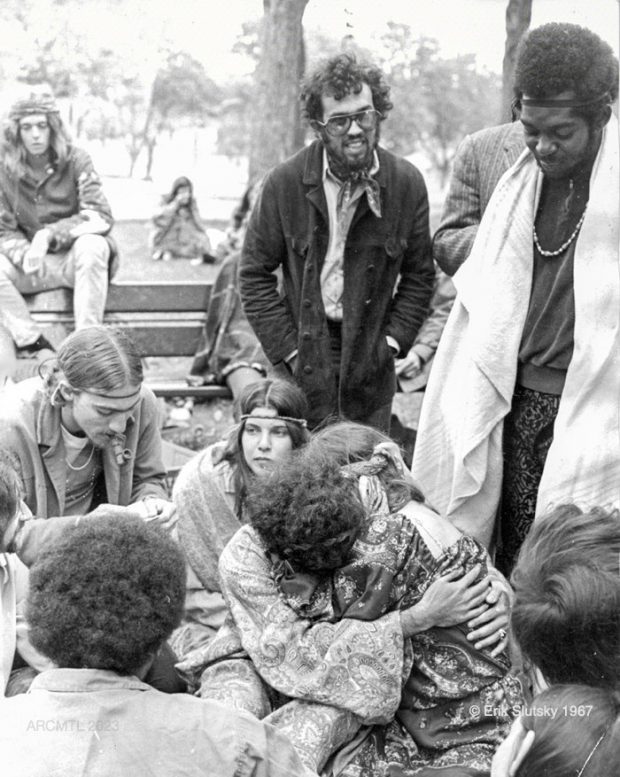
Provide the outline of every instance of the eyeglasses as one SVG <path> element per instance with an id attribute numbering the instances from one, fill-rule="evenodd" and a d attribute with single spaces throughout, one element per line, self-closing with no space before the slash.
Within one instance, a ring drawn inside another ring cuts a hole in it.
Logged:
<path id="1" fill-rule="evenodd" d="M 33 123 L 27 122 L 22 122 L 19 126 L 22 131 L 27 132 L 32 132 L 35 128 L 41 132 L 45 131 L 50 125 L 45 121 L 41 121 Z"/>
<path id="2" fill-rule="evenodd" d="M 334 136 L 342 136 L 348 132 L 354 120 L 362 130 L 368 131 L 376 128 L 379 119 L 381 115 L 376 109 L 366 109 L 355 113 L 331 116 L 326 122 L 315 120 L 315 123 L 324 128 L 329 135 Z"/>

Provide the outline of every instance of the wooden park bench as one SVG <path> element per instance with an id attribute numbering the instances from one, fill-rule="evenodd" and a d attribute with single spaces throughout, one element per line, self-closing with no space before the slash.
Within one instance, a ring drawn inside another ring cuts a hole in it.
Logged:
<path id="1" fill-rule="evenodd" d="M 130 281 L 110 284 L 103 323 L 120 327 L 129 331 L 144 357 L 192 357 L 196 353 L 205 321 L 211 290 L 211 283 L 199 281 Z M 62 333 L 61 337 L 74 328 L 72 299 L 73 291 L 68 289 L 59 289 L 53 291 L 43 292 L 27 297 L 27 304 L 35 320 Z M 146 380 L 156 395 L 164 397 L 189 397 L 202 398 L 231 397 L 229 389 L 220 385 L 190 386 L 182 375 L 172 380 Z"/>

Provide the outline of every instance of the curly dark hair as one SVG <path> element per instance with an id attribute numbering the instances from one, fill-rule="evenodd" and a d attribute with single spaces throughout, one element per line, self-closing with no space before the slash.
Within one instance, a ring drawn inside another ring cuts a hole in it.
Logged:
<path id="1" fill-rule="evenodd" d="M 269 552 L 276 553 L 299 571 L 318 572 L 339 568 L 348 562 L 352 546 L 364 525 L 366 517 L 355 479 L 345 476 L 337 464 L 318 460 L 310 460 L 299 453 L 276 470 L 268 478 L 257 479 L 253 485 L 248 499 L 250 523 L 255 528 Z"/>
<path id="2" fill-rule="evenodd" d="M 135 673 L 156 652 L 180 621 L 185 598 L 185 564 L 181 552 L 174 542 L 156 527 L 148 527 L 139 519 L 106 515 L 83 520 L 76 528 L 69 530 L 53 543 L 31 568 L 27 613 L 32 644 L 60 667 L 107 669 L 123 675 Z"/>
<path id="3" fill-rule="evenodd" d="M 379 112 L 382 121 L 394 106 L 389 98 L 390 88 L 386 81 L 383 73 L 379 68 L 368 63 L 358 62 L 355 56 L 349 53 L 342 53 L 322 62 L 302 83 L 301 98 L 303 115 L 310 121 L 321 120 L 323 116 L 322 95 L 327 94 L 339 101 L 350 94 L 359 94 L 365 82 L 371 89 L 374 108 Z"/>
<path id="4" fill-rule="evenodd" d="M 535 524 L 523 544 L 511 578 L 516 597 L 511 619 L 514 633 L 524 655 L 537 666 L 549 683 L 565 683 L 578 682 L 597 687 L 620 687 L 620 626 L 618 620 L 620 609 L 620 577 L 618 567 L 620 556 L 620 512 L 595 508 L 585 513 L 575 505 L 570 504 L 557 507 Z"/>
<path id="5" fill-rule="evenodd" d="M 578 25 L 566 23 L 549 23 L 532 30 L 521 42 L 515 70 L 514 85 L 515 104 L 518 109 L 523 95 L 540 98 L 553 97 L 565 91 L 572 91 L 577 99 L 586 101 L 601 97 L 598 101 L 587 105 L 573 108 L 573 113 L 593 123 L 607 115 L 607 106 L 614 102 L 618 94 L 618 61 L 609 45 L 593 32 Z"/>

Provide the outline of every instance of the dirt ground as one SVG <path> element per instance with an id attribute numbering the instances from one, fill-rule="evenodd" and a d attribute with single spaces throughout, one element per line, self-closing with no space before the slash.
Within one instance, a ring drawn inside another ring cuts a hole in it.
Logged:
<path id="1" fill-rule="evenodd" d="M 117 280 L 136 280 L 140 279 L 155 280 L 212 280 L 217 269 L 211 265 L 192 266 L 188 260 L 161 261 L 155 262 L 150 259 L 148 248 L 148 223 L 141 221 L 120 221 L 114 226 L 114 233 L 121 255 L 121 264 Z M 232 403 L 225 399 L 214 399 L 194 406 L 188 419 L 175 421 L 174 416 L 187 414 L 182 407 L 176 408 L 174 403 L 161 401 L 164 424 L 163 435 L 165 439 L 193 450 L 198 450 L 221 438 L 233 424 Z M 165 379 L 172 376 L 177 377 L 189 372 L 191 360 L 183 358 L 175 359 L 150 358 L 146 360 L 146 377 Z M 397 394 L 394 403 L 394 411 L 405 425 L 416 429 L 422 395 L 417 392 L 409 395 Z M 209 227 L 223 230 L 226 224 L 221 221 L 206 222 Z"/>

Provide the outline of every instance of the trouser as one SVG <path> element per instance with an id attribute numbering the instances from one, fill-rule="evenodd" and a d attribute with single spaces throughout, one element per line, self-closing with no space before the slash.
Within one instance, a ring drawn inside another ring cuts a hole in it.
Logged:
<path id="1" fill-rule="evenodd" d="M 505 419 L 503 448 L 504 458 L 504 470 L 500 508 L 500 534 L 495 564 L 506 576 L 510 575 L 520 548 L 533 523 L 539 486 L 548 452 L 553 440 L 553 430 L 561 396 L 540 392 L 517 385 L 513 396 L 511 412 Z"/>
<path id="2" fill-rule="evenodd" d="M 390 426 L 392 401 L 372 411 L 368 412 L 365 416 L 354 419 L 356 422 L 370 426 L 388 435 L 390 430 Z M 341 349 L 342 349 L 341 334 L 342 327 L 341 323 L 327 319 L 328 329 L 330 340 L 332 363 L 332 368 L 336 376 L 336 384 L 338 388 L 340 377 Z"/>
<path id="3" fill-rule="evenodd" d="M 110 248 L 106 239 L 99 235 L 83 235 L 78 237 L 67 252 L 46 255 L 41 270 L 31 274 L 25 274 L 4 256 L 0 254 L 0 317 L 19 349 L 35 342 L 41 334 L 41 328 L 31 317 L 22 294 L 31 294 L 42 291 L 65 287 L 74 289 L 74 316 L 76 329 L 102 323 L 108 287 Z"/>

